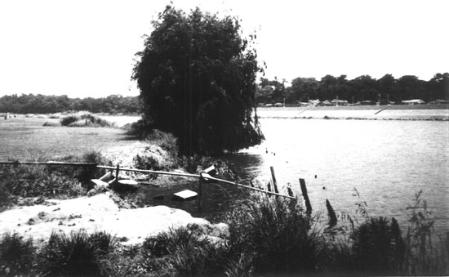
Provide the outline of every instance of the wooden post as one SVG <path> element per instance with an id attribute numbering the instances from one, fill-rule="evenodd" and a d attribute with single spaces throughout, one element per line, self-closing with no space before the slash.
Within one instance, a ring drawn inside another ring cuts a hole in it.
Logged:
<path id="1" fill-rule="evenodd" d="M 277 188 L 277 183 L 274 171 L 274 167 L 272 166 L 270 166 L 270 169 L 273 183 L 274 191 L 275 193 L 279 193 L 278 186 Z"/>
<path id="2" fill-rule="evenodd" d="M 117 182 L 118 182 L 119 172 L 119 168 L 120 168 L 119 164 L 117 164 L 116 171 L 116 179 L 115 177 L 116 181 Z"/>
<path id="3" fill-rule="evenodd" d="M 334 227 L 337 223 L 337 217 L 333 208 L 328 199 L 326 199 L 326 206 L 328 213 L 329 220 L 328 224 L 329 228 L 330 228 Z"/>
<path id="4" fill-rule="evenodd" d="M 203 183 L 204 179 L 202 175 L 200 175 L 199 182 L 198 199 L 198 212 L 202 213 L 202 205 Z"/>
<path id="5" fill-rule="evenodd" d="M 303 197 L 305 201 L 306 208 L 306 212 L 310 217 L 312 210 L 312 209 L 308 195 L 305 180 L 301 178 L 299 180 L 302 193 Z"/>

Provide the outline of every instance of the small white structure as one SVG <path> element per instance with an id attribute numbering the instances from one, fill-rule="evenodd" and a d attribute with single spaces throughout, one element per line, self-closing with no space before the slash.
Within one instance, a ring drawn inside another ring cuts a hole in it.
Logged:
<path id="1" fill-rule="evenodd" d="M 318 99 L 311 99 L 308 101 L 309 105 L 314 106 L 318 106 L 320 104 L 320 100 Z"/>
<path id="2" fill-rule="evenodd" d="M 404 100 L 400 102 L 403 104 L 412 105 L 421 104 L 425 104 L 425 100 L 424 102 L 422 99 L 412 99 L 408 100 Z"/>
<path id="3" fill-rule="evenodd" d="M 337 99 L 333 99 L 331 102 L 333 105 L 338 106 L 346 106 L 348 105 L 348 101 L 346 100 Z"/>
<path id="4" fill-rule="evenodd" d="M 174 193 L 174 197 L 175 196 L 181 199 L 186 200 L 197 196 L 198 194 L 195 192 L 187 189 L 176 193 Z"/>

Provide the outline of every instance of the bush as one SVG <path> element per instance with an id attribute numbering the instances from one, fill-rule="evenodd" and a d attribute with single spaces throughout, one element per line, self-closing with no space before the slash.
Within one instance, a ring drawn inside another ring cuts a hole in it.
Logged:
<path id="1" fill-rule="evenodd" d="M 43 275 L 58 276 L 99 276 L 106 275 L 102 265 L 102 261 L 113 248 L 115 241 L 110 235 L 102 232 L 89 235 L 84 232 L 80 231 L 71 233 L 70 235 L 52 233 L 50 239 L 39 254 L 40 265 L 40 270 Z"/>
<path id="2" fill-rule="evenodd" d="M 409 224 L 406 236 L 406 252 L 403 272 L 407 274 L 422 275 L 449 275 L 449 238 L 447 233 L 445 238 L 440 238 L 440 242 L 439 247 L 435 247 L 435 243 L 436 239 L 433 228 L 434 222 L 431 211 L 428 209 L 426 201 L 422 199 L 422 191 L 419 191 L 415 196 L 412 204 L 407 207 L 409 214 Z"/>
<path id="3" fill-rule="evenodd" d="M 362 224 L 356 229 L 352 235 L 353 241 L 352 251 L 353 251 L 355 263 L 358 270 L 372 274 L 396 274 L 400 273 L 402 262 L 403 262 L 405 247 L 397 221 L 394 218 L 390 221 L 382 216 L 377 218 L 370 218 L 370 220 Z"/>
<path id="4" fill-rule="evenodd" d="M 73 115 L 68 115 L 70 116 L 63 117 L 60 121 L 60 122 L 62 126 L 67 126 L 74 122 L 75 122 L 80 119 L 78 118 L 80 117 Z"/>
<path id="5" fill-rule="evenodd" d="M 147 257 L 146 268 L 150 270 L 169 271 L 171 270 L 182 276 L 212 275 L 224 271 L 224 265 L 226 261 L 226 249 L 214 245 L 204 236 L 205 234 L 193 226 L 183 227 L 162 233 L 154 237 L 150 237 L 146 239 L 142 246 L 143 255 Z"/>
<path id="6" fill-rule="evenodd" d="M 284 273 L 309 273 L 318 270 L 322 246 L 322 242 L 318 235 L 311 228 L 311 219 L 306 215 L 301 207 L 297 205 L 296 200 L 287 203 L 277 199 L 264 199 L 259 202 L 251 202 L 241 209 L 230 215 L 230 237 L 229 241 L 232 257 L 240 258 L 242 253 L 252 256 L 252 262 L 255 272 Z"/>
<path id="7" fill-rule="evenodd" d="M 0 180 L 0 185 L 4 190 L 2 198 L 6 198 L 9 194 L 10 196 L 31 197 L 41 196 L 45 197 L 66 196 L 76 196 L 84 194 L 86 191 L 77 180 L 61 172 L 54 171 L 49 168 L 40 166 L 27 166 L 22 165 L 18 166 L 6 166 L 0 167 L 0 176 L 3 176 Z M 1 202 L 3 206 L 7 202 Z"/>
<path id="8" fill-rule="evenodd" d="M 78 127 L 109 127 L 113 126 L 113 124 L 97 116 L 87 113 L 88 114 L 76 115 L 70 115 L 65 117 L 60 120 L 60 122 L 62 126 Z"/>
<path id="9" fill-rule="evenodd" d="M 138 121 L 124 126 L 128 129 L 127 134 L 130 136 L 135 137 L 140 139 L 144 139 L 149 135 L 150 135 L 154 128 L 153 124 L 143 119 L 138 120 Z"/>
<path id="10" fill-rule="evenodd" d="M 64 174 L 71 177 L 76 178 L 85 185 L 89 184 L 90 179 L 96 178 L 94 177 L 101 173 L 101 169 L 96 168 L 95 164 L 111 164 L 106 159 L 100 152 L 93 151 L 91 152 L 87 152 L 80 156 L 67 156 L 62 158 L 62 161 L 68 162 L 81 163 L 88 163 L 94 165 L 78 166 L 62 166 L 48 167 L 53 169 L 55 171 L 61 172 Z M 89 187 L 86 189 L 90 189 Z"/>
<path id="11" fill-rule="evenodd" d="M 7 233 L 2 236 L 0 243 L 0 275 L 11 276 L 23 275 L 27 275 L 31 273 L 32 268 L 35 256 L 35 249 L 33 243 L 31 239 L 25 240 L 16 233 L 12 234 Z"/>
<path id="12" fill-rule="evenodd" d="M 6 207 L 10 205 L 12 201 L 11 200 L 12 197 L 10 192 L 5 183 L 1 182 L 0 183 L 0 212 L 2 211 L 2 207 Z M 1 169 L 0 171 L 1 173 Z"/>

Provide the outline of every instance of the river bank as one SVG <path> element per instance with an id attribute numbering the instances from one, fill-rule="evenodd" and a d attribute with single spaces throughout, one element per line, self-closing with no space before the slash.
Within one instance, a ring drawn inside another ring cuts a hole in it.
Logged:
<path id="1" fill-rule="evenodd" d="M 286 119 L 327 119 L 350 120 L 428 120 L 449 121 L 449 109 L 448 105 L 417 105 L 413 106 L 407 105 L 393 105 L 391 106 L 342 106 L 320 107 L 303 107 L 257 108 L 257 115 L 261 118 Z"/>
<path id="2" fill-rule="evenodd" d="M 16 245 L 23 245 L 28 254 L 19 253 L 18 259 L 29 257 L 31 267 L 16 269 L 17 260 L 0 258 L 0 269 L 2 273 L 23 272 L 30 274 L 67 274 L 71 272 L 80 273 L 73 264 L 90 264 L 93 271 L 82 273 L 87 274 L 122 276 L 127 274 L 172 275 L 207 275 L 214 274 L 232 276 L 276 273 L 341 274 L 436 274 L 447 273 L 446 237 L 431 240 L 433 220 L 428 214 L 427 205 L 420 200 L 410 214 L 405 215 L 411 220 L 409 225 L 401 226 L 389 216 L 382 219 L 385 214 L 373 215 L 362 205 L 367 215 L 360 217 L 349 213 L 339 214 L 337 209 L 338 222 L 336 226 L 327 226 L 324 212 L 320 218 L 310 217 L 304 213 L 302 200 L 281 202 L 274 198 L 251 196 L 240 189 L 233 192 L 232 187 L 220 187 L 212 183 L 207 184 L 205 193 L 209 198 L 204 209 L 221 212 L 223 221 L 229 228 L 198 217 L 214 217 L 203 213 L 195 214 L 198 210 L 197 201 L 177 202 L 168 197 L 178 190 L 188 188 L 196 191 L 198 183 L 184 178 L 154 177 L 147 178 L 149 185 L 143 185 L 134 193 L 114 195 L 98 189 L 89 192 L 72 180 L 71 176 L 83 176 L 78 172 L 67 171 L 62 175 L 54 170 L 38 168 L 29 171 L 2 173 L 0 184 L 10 186 L 14 183 L 19 187 L 27 181 L 26 188 L 34 188 L 35 197 L 45 193 L 45 197 L 22 202 L 26 206 L 10 208 L 0 213 L 0 226 L 6 226 L 1 241 L 0 257 L 11 257 Z M 177 155 L 176 140 L 168 134 L 156 132 L 146 141 L 128 143 L 123 146 L 116 145 L 113 151 L 105 152 L 102 163 L 120 164 L 132 167 L 197 172 L 212 162 L 203 156 L 185 160 Z M 96 240 L 107 241 L 106 248 L 98 246 Z M 433 249 L 432 255 L 423 252 L 419 249 Z M 228 174 L 225 164 L 219 174 Z M 330 203 L 337 208 L 339 202 L 331 199 Z M 424 219 L 416 217 L 418 211 L 423 213 Z M 80 260 L 78 253 L 82 253 L 87 258 Z M 163 192 L 163 200 L 154 199 Z M 65 189 L 57 190 L 61 181 Z M 55 193 L 62 198 L 54 200 Z M 97 171 L 96 177 L 105 173 Z M 388 239 L 379 241 L 379 236 Z M 30 237 L 36 242 L 27 242 Z M 62 230 L 52 234 L 51 230 Z M 317 195 L 312 191 L 312 199 Z M 379 234 L 379 229 L 387 232 Z M 69 194 L 71 188 L 76 190 Z M 278 151 L 277 157 L 282 157 Z"/>

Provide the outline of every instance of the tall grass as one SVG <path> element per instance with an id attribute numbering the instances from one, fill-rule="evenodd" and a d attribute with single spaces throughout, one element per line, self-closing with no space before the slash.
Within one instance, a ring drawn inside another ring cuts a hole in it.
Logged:
<path id="1" fill-rule="evenodd" d="M 427 202 L 422 199 L 422 191 L 418 191 L 415 195 L 413 203 L 407 207 L 409 214 L 409 225 L 406 236 L 406 252 L 403 271 L 408 274 L 428 275 L 431 274 L 449 274 L 449 232 L 442 237 L 437 238 L 433 235 L 434 233 L 432 214 L 427 206 Z"/>
<path id="2" fill-rule="evenodd" d="M 0 239 L 0 276 L 14 276 L 27 275 L 31 273 L 32 268 L 35 257 L 35 249 L 33 243 L 31 239 L 26 240 L 22 238 L 19 234 L 15 233 L 11 234 L 5 232 Z"/>
<path id="3" fill-rule="evenodd" d="M 312 227 L 312 219 L 305 214 L 302 208 L 294 201 L 287 203 L 277 199 L 262 199 L 257 202 L 251 202 L 247 204 L 241 209 L 233 213 L 230 218 L 230 237 L 229 241 L 231 254 L 238 259 L 245 259 L 240 255 L 243 253 L 252 260 L 252 264 L 255 272 L 288 273 L 310 273 L 319 270 L 322 251 L 324 246 L 320 236 Z M 246 263 L 241 260 L 240 264 Z"/>
<path id="4" fill-rule="evenodd" d="M 61 198 L 74 197 L 86 194 L 91 187 L 90 180 L 101 173 L 95 166 L 74 166 L 52 165 L 45 166 L 41 165 L 18 165 L 0 165 L 0 207 L 6 207 L 16 202 L 17 198 L 22 197 L 44 197 Z M 97 164 L 109 164 L 99 152 L 89 152 L 79 156 L 68 156 L 61 159 L 64 161 Z"/>
<path id="5" fill-rule="evenodd" d="M 111 235 L 101 232 L 89 235 L 84 232 L 80 231 L 72 233 L 68 236 L 64 234 L 53 233 L 47 243 L 39 254 L 39 271 L 45 276 L 100 276 L 107 275 L 102 265 L 102 261 L 110 251 L 114 248 L 115 240 Z"/>
<path id="6" fill-rule="evenodd" d="M 316 227 L 316 218 L 308 216 L 300 205 L 295 201 L 285 201 L 272 197 L 252 199 L 228 214 L 229 235 L 217 240 L 211 238 L 209 229 L 194 225 L 173 229 L 145 239 L 142 245 L 128 246 L 118 246 L 112 236 L 104 233 L 96 233 L 89 235 L 83 232 L 77 232 L 69 235 L 59 234 L 52 234 L 48 242 L 37 252 L 30 241 L 23 240 L 17 235 L 5 235 L 0 244 L 0 274 L 37 273 L 43 276 L 90 275 L 103 276 L 255 276 L 315 274 L 362 275 L 449 275 L 449 233 L 435 240 L 431 215 L 419 192 L 409 207 L 410 215 L 410 225 L 404 237 L 396 220 L 383 217 L 369 217 L 365 209 L 367 205 L 362 205 L 360 213 L 364 214 L 363 221 L 351 223 L 350 231 L 338 233 L 338 226 L 330 227 L 337 230 L 330 238 Z"/>

